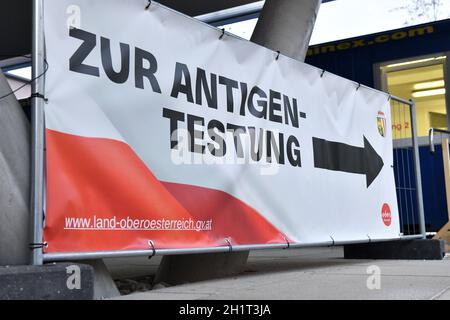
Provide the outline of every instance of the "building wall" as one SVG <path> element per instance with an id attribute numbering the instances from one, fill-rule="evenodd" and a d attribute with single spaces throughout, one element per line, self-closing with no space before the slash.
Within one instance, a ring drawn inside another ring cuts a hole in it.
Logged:
<path id="1" fill-rule="evenodd" d="M 371 87 L 375 87 L 373 75 L 373 65 L 377 63 L 448 51 L 450 50 L 450 20 L 444 20 L 444 21 L 432 23 L 385 32 L 356 38 L 348 39 L 310 47 L 308 53 L 306 60 L 307 63 L 344 77 L 358 82 Z"/>

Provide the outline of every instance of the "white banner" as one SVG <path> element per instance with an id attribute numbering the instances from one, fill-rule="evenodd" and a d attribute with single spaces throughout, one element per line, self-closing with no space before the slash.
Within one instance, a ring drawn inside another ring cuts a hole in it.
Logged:
<path id="1" fill-rule="evenodd" d="M 49 68 L 46 75 L 47 199 L 45 237 L 48 244 L 47 252 L 63 252 L 149 248 L 149 243 L 156 248 L 209 247 L 230 244 L 309 243 L 399 238 L 399 220 L 394 180 L 390 105 L 387 95 L 289 58 L 173 11 L 154 2 L 146 10 L 147 0 L 45 0 L 45 26 L 46 52 Z"/>

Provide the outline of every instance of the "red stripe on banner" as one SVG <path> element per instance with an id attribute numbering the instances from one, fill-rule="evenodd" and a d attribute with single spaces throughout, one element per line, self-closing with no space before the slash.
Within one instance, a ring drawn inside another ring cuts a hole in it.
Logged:
<path id="1" fill-rule="evenodd" d="M 260 214 L 242 201 L 222 191 L 195 186 L 164 182 L 159 181 L 128 145 L 122 142 L 110 139 L 82 137 L 58 132 L 46 129 L 47 154 L 47 204 L 44 237 L 48 245 L 46 252 L 72 252 L 114 250 L 151 249 L 147 241 L 152 240 L 156 249 L 222 246 L 227 244 L 224 238 L 228 238 L 233 245 L 252 244 L 285 243 L 284 236 Z"/>

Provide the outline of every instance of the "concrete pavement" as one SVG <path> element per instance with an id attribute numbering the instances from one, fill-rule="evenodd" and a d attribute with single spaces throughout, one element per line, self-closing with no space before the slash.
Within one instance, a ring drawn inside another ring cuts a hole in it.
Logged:
<path id="1" fill-rule="evenodd" d="M 319 248 L 263 251 L 251 252 L 246 270 L 243 274 L 233 277 L 186 284 L 170 287 L 162 287 L 144 292 L 138 292 L 115 298 L 118 299 L 146 300 L 201 299 L 224 299 L 228 300 L 243 299 L 347 299 L 450 299 L 450 256 L 441 261 L 393 260 L 343 260 L 343 250 L 340 246 L 332 248 Z M 127 265 L 118 259 L 106 261 L 116 279 L 138 274 L 143 275 L 155 272 L 160 259 L 136 258 Z M 380 270 L 379 289 L 369 289 L 367 283 L 373 288 L 376 287 L 376 270 Z"/>

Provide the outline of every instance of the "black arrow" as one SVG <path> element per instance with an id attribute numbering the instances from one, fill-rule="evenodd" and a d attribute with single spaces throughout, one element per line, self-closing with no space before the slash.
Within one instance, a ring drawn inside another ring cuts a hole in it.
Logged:
<path id="1" fill-rule="evenodd" d="M 314 166 L 318 168 L 336 171 L 340 171 L 357 174 L 365 174 L 367 186 L 368 187 L 378 175 L 384 164 L 382 159 L 377 153 L 366 138 L 364 136 L 364 148 L 353 146 L 347 144 L 329 141 L 319 138 L 313 137 Z"/>

